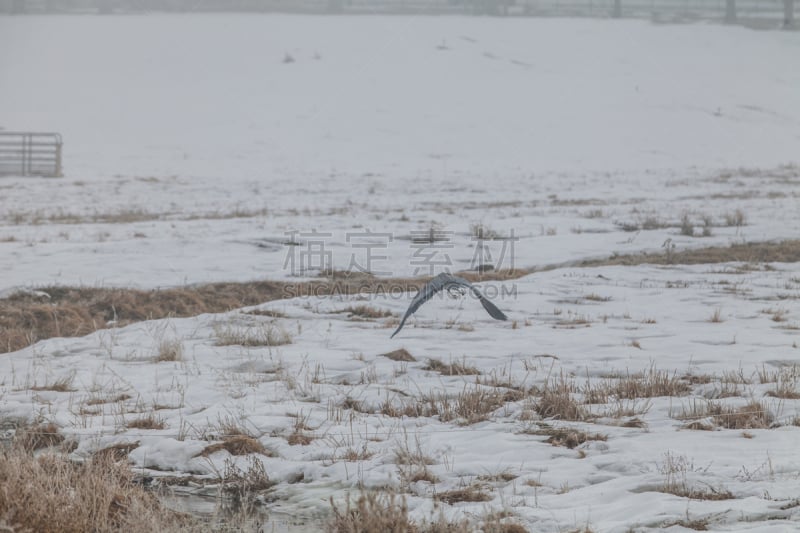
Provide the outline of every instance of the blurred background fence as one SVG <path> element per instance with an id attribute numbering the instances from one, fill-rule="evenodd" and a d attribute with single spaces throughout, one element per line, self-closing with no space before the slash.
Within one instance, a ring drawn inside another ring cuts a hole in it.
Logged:
<path id="1" fill-rule="evenodd" d="M 618 17 L 648 18 L 667 21 L 696 20 L 718 20 L 765 26 L 795 27 L 794 9 L 796 0 L 0 0 L 0 12 L 17 14 L 56 13 L 114 13 L 160 11 L 190 12 L 207 11 L 228 11 L 310 13 L 462 14 L 508 16 Z"/>

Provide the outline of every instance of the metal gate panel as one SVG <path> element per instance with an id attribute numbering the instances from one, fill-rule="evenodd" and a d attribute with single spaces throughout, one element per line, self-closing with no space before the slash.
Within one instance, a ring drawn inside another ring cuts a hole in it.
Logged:
<path id="1" fill-rule="evenodd" d="M 0 131 L 0 175 L 62 177 L 62 142 L 61 135 L 57 133 L 10 132 Z"/>

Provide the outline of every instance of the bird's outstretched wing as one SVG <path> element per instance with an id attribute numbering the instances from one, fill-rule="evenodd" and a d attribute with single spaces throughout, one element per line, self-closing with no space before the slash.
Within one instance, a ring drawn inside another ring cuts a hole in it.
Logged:
<path id="1" fill-rule="evenodd" d="M 390 338 L 393 338 L 403 327 L 407 319 L 424 303 L 434 296 L 438 292 L 445 288 L 449 277 L 446 273 L 441 273 L 434 278 L 423 287 L 414 298 L 408 308 L 399 325 Z"/>
<path id="2" fill-rule="evenodd" d="M 498 320 L 507 320 L 507 316 L 469 282 L 462 278 L 451 275 L 447 273 L 441 273 L 434 278 L 422 288 L 412 301 L 397 328 L 391 336 L 394 337 L 403 327 L 407 319 L 418 310 L 420 306 L 432 298 L 435 294 L 444 289 L 452 287 L 464 287 L 470 290 L 479 300 L 489 315 Z"/>

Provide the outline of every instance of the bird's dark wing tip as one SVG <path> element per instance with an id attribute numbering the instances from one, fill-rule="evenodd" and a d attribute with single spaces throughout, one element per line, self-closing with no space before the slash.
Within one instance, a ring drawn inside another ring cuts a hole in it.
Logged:
<path id="1" fill-rule="evenodd" d="M 508 317 L 497 307 L 491 301 L 484 297 L 481 297 L 480 300 L 484 308 L 488 313 L 491 317 L 497 320 L 508 320 Z"/>

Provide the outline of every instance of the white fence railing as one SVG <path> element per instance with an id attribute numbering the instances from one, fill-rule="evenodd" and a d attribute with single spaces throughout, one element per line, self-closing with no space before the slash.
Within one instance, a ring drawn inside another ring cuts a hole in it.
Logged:
<path id="1" fill-rule="evenodd" d="M 59 133 L 8 132 L 0 131 L 0 175 L 31 176 L 58 177 L 62 176 L 62 141 Z"/>

